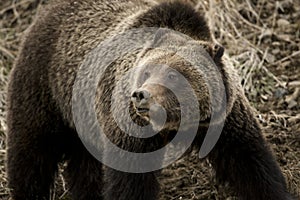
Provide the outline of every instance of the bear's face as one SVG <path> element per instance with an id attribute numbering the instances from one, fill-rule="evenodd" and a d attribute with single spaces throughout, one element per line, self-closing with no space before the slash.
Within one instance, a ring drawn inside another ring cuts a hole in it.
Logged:
<path id="1" fill-rule="evenodd" d="M 133 78 L 133 89 L 131 95 L 131 101 L 136 114 L 152 124 L 154 130 L 168 129 L 169 131 L 178 130 L 179 126 L 184 130 L 186 130 L 199 125 L 199 120 L 204 121 L 208 119 L 210 114 L 210 110 L 208 90 L 201 74 L 189 63 L 175 54 L 170 54 L 156 57 L 152 57 L 146 61 L 141 63 L 136 69 Z"/>

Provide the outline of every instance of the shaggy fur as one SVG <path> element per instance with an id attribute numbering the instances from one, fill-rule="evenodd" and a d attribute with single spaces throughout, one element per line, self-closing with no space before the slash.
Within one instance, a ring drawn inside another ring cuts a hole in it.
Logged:
<path id="1" fill-rule="evenodd" d="M 236 74 L 233 69 L 222 62 L 223 49 L 213 49 L 209 30 L 203 16 L 184 3 L 176 2 L 158 4 L 149 0 L 111 0 L 107 1 L 87 0 L 61 0 L 52 2 L 41 13 L 26 35 L 17 61 L 11 73 L 8 94 L 8 107 L 7 174 L 13 200 L 36 200 L 49 199 L 57 168 L 58 162 L 67 162 L 65 173 L 73 199 L 140 200 L 158 199 L 159 185 L 157 179 L 158 172 L 134 174 L 121 172 L 105 167 L 85 149 L 76 132 L 72 116 L 72 89 L 78 68 L 82 62 L 85 55 L 104 39 L 122 31 L 140 27 L 162 27 L 181 32 L 202 43 L 217 64 L 222 74 L 228 101 L 225 126 L 219 141 L 208 157 L 214 167 L 218 179 L 229 184 L 242 200 L 289 200 L 293 199 L 287 191 L 285 180 L 270 150 L 262 136 L 260 128 L 236 78 Z M 127 150 L 137 152 L 148 152 L 164 145 L 166 137 L 172 135 L 174 130 L 167 129 L 151 139 L 138 139 L 127 136 L 117 127 L 110 112 L 111 98 L 116 79 L 134 66 L 141 52 L 137 52 L 114 62 L 106 72 L 106 76 L 100 80 L 96 101 L 96 109 L 99 121 L 104 125 L 104 130 L 112 142 Z M 209 119 L 209 103 L 204 85 L 194 72 L 184 69 L 180 66 L 188 67 L 187 63 L 176 65 L 180 61 L 176 58 L 169 57 L 162 52 L 149 52 L 142 55 L 141 63 L 150 60 L 171 66 L 182 72 L 190 81 L 200 96 L 200 111 L 207 114 L 202 120 Z M 206 129 L 204 125 L 199 131 L 195 147 L 201 145 Z M 131 114 L 143 124 L 145 120 L 135 114 L 134 106 L 131 104 Z M 120 102 L 120 110 L 128 108 L 128 102 Z M 171 103 L 167 92 L 162 92 L 164 99 Z M 127 95 L 129 91 L 120 91 L 120 99 Z"/>

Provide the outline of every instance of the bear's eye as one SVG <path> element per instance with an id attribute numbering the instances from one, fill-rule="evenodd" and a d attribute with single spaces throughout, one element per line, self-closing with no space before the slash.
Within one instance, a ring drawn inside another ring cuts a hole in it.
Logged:
<path id="1" fill-rule="evenodd" d="M 168 75 L 168 79 L 171 80 L 177 80 L 178 78 L 177 74 L 174 72 L 169 72 Z"/>
<path id="2" fill-rule="evenodd" d="M 150 72 L 146 71 L 145 71 L 143 75 L 143 81 L 147 80 L 150 76 Z"/>

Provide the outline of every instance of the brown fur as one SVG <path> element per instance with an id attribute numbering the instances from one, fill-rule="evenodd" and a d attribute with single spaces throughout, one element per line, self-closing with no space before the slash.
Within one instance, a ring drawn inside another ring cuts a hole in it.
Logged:
<path id="1" fill-rule="evenodd" d="M 287 192 L 284 178 L 261 134 L 260 128 L 237 80 L 235 71 L 222 60 L 223 50 L 211 44 L 210 32 L 203 16 L 195 11 L 188 5 L 178 2 L 157 4 L 153 1 L 123 0 L 102 1 L 90 0 L 75 1 L 71 0 L 63 0 L 52 2 L 40 15 L 27 33 L 18 58 L 11 74 L 8 92 L 9 96 L 8 114 L 7 169 L 9 186 L 12 190 L 11 195 L 14 200 L 49 199 L 50 193 L 57 170 L 57 163 L 67 161 L 66 176 L 73 199 L 97 199 L 124 200 L 157 199 L 159 188 L 155 172 L 135 174 L 121 172 L 107 167 L 102 171 L 103 165 L 89 154 L 79 139 L 74 124 L 72 114 L 72 89 L 78 68 L 83 61 L 85 55 L 105 39 L 118 33 L 136 27 L 163 27 L 184 33 L 195 40 L 204 47 L 217 65 L 222 75 L 227 95 L 226 119 L 225 126 L 219 141 L 208 157 L 216 171 L 218 179 L 228 182 L 241 199 L 250 200 L 291 200 L 292 198 Z M 210 106 L 206 86 L 199 74 L 193 72 L 192 66 L 175 56 L 168 55 L 164 52 L 141 49 L 115 61 L 106 72 L 106 76 L 100 81 L 96 97 L 96 106 L 97 116 L 109 138 L 116 144 L 129 151 L 140 152 L 152 151 L 165 144 L 164 135 L 169 135 L 174 132 L 167 126 L 165 132 L 152 138 L 142 140 L 127 136 L 116 125 L 110 112 L 112 91 L 117 80 L 136 63 L 147 63 L 152 62 L 169 65 L 185 75 L 196 91 L 199 102 L 199 110 L 203 113 L 202 124 L 210 117 Z M 176 105 L 164 89 L 145 88 L 158 97 L 162 95 L 163 100 L 159 102 L 169 109 Z M 123 102 L 124 97 L 133 93 L 126 87 L 135 81 L 130 78 L 128 83 L 124 82 L 125 91 L 120 91 L 120 103 L 114 109 L 125 110 L 128 106 L 128 102 Z M 199 148 L 205 135 L 201 130 L 206 128 L 205 124 L 199 131 L 195 145 Z M 134 107 L 131 103 L 131 116 L 142 123 L 148 123 L 135 113 Z M 160 46 L 166 45 L 165 34 L 161 34 L 155 42 Z"/>

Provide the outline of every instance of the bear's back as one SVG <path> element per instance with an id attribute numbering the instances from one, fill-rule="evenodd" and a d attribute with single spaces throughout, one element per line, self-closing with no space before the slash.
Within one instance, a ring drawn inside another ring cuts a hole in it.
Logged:
<path id="1" fill-rule="evenodd" d="M 29 30 L 25 39 L 23 47 L 16 65 L 18 73 L 27 75 L 39 80 L 35 84 L 23 85 L 27 88 L 32 88 L 42 95 L 41 99 L 52 99 L 67 122 L 72 122 L 72 89 L 79 67 L 88 53 L 104 40 L 110 37 L 132 28 L 155 27 L 164 27 L 178 31 L 198 40 L 210 40 L 210 33 L 203 16 L 195 12 L 191 6 L 178 2 L 158 4 L 149 0 L 138 1 L 136 0 L 127 1 L 123 0 L 103 1 L 87 0 L 80 1 L 66 0 L 61 1 L 53 0 L 38 16 L 36 21 Z M 26 77 L 18 78 L 21 84 L 25 81 Z M 134 61 L 125 61 L 128 63 L 134 63 Z"/>

